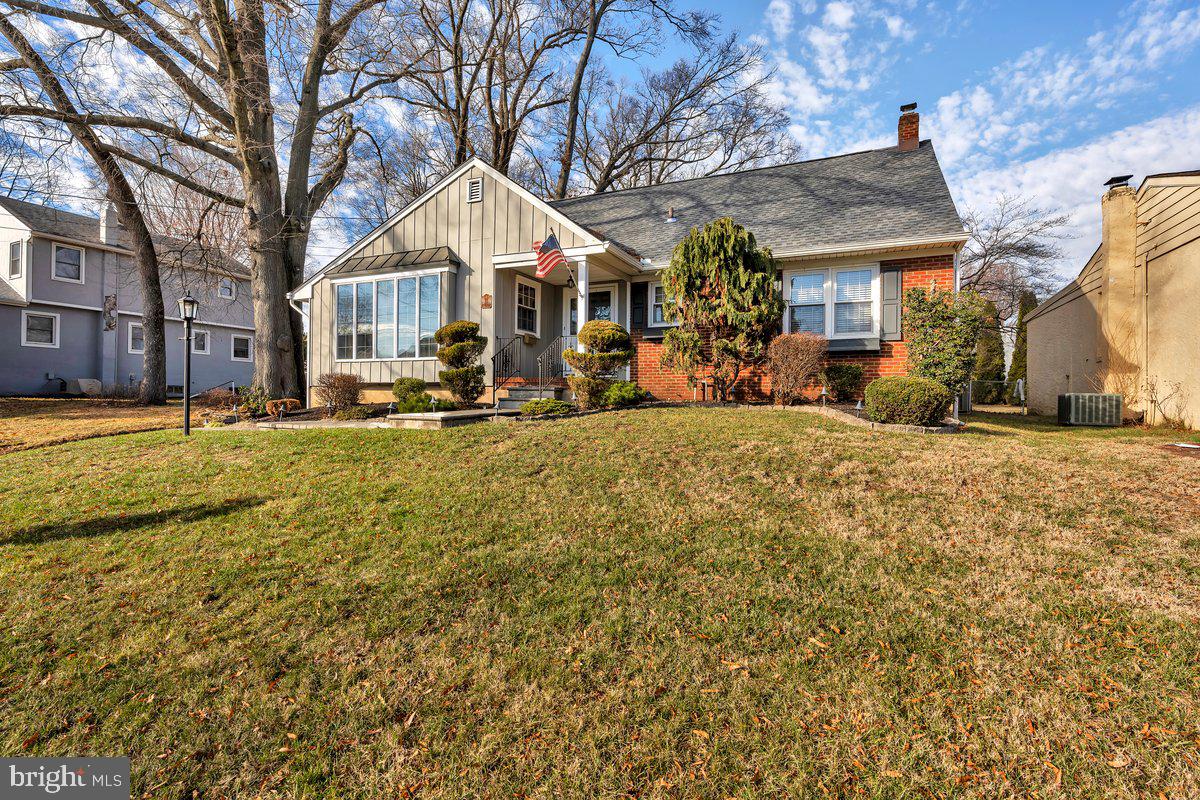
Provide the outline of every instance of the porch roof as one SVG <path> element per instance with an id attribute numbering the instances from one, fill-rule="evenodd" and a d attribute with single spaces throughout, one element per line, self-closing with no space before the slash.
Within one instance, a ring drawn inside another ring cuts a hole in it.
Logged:
<path id="1" fill-rule="evenodd" d="M 350 273 L 362 273 L 441 264 L 460 265 L 461 261 L 453 250 L 445 246 L 439 247 L 363 256 L 347 259 L 324 274 L 329 275 L 340 275 Z"/>

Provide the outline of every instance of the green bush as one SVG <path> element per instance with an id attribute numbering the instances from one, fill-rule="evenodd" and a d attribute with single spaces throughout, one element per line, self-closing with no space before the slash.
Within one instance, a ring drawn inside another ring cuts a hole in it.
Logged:
<path id="1" fill-rule="evenodd" d="M 615 322 L 600 320 L 593 320 L 586 323 L 580 330 L 578 334 L 578 340 L 587 350 L 599 353 L 610 353 L 630 349 L 631 345 L 630 335 L 622 326 Z"/>
<path id="2" fill-rule="evenodd" d="M 587 352 L 568 350 L 563 353 L 564 360 L 578 374 L 567 379 L 580 407 L 586 409 L 602 407 L 605 393 L 612 382 L 609 377 L 613 371 L 627 364 L 632 356 L 629 336 L 623 327 L 610 321 L 592 320 L 581 326 L 578 336 L 579 342 L 587 348 Z"/>
<path id="3" fill-rule="evenodd" d="M 604 404 L 604 396 L 612 381 L 601 378 L 593 378 L 585 376 L 572 376 L 568 378 L 568 382 L 575 396 L 575 401 L 581 409 L 594 409 L 601 408 Z"/>
<path id="4" fill-rule="evenodd" d="M 435 399 L 427 392 L 420 392 L 407 395 L 396 403 L 396 413 L 428 413 L 432 411 L 448 411 L 455 410 L 459 407 L 454 403 L 447 401 Z"/>
<path id="5" fill-rule="evenodd" d="M 333 419 L 341 421 L 354 420 L 363 420 L 368 419 L 374 416 L 374 411 L 371 407 L 365 406 L 351 406 L 351 407 L 339 409 L 333 415 Z"/>
<path id="6" fill-rule="evenodd" d="M 864 370 L 862 366 L 856 364 L 840 363 L 833 363 L 827 365 L 822 372 L 820 379 L 827 388 L 834 401 L 841 402 L 852 400 L 859 390 L 864 376 Z"/>
<path id="7" fill-rule="evenodd" d="M 541 398 L 524 403 L 520 409 L 521 416 L 560 415 L 570 413 L 576 410 L 574 404 L 551 398 Z"/>
<path id="8" fill-rule="evenodd" d="M 865 410 L 867 418 L 881 423 L 929 426 L 940 424 L 945 417 L 953 398 L 949 389 L 938 381 L 926 378 L 910 376 L 881 377 L 868 384 L 865 391 Z"/>
<path id="9" fill-rule="evenodd" d="M 648 395 L 646 391 L 635 383 L 628 381 L 616 381 L 609 386 L 603 396 L 603 405 L 609 407 L 626 407 L 635 405 L 644 401 Z"/>
<path id="10" fill-rule="evenodd" d="M 256 417 L 266 415 L 266 403 L 272 398 L 262 387 L 256 386 L 239 388 L 238 397 L 238 409 L 239 413 Z"/>
<path id="11" fill-rule="evenodd" d="M 408 397 L 415 394 L 417 395 L 426 393 L 426 383 L 423 379 L 417 378 L 399 378 L 394 383 L 392 391 L 397 403 L 401 403 Z"/>
<path id="12" fill-rule="evenodd" d="M 471 321 L 461 320 L 445 325 L 435 333 L 435 339 L 441 346 L 437 354 L 438 359 L 449 369 L 439 371 L 439 380 L 462 405 L 471 405 L 484 393 L 486 369 L 482 364 L 475 363 L 486 348 L 488 339 L 478 335 L 479 324 Z"/>

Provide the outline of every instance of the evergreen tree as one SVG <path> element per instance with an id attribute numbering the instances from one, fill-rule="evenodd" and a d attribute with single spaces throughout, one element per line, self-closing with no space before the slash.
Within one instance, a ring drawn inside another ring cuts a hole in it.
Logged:
<path id="1" fill-rule="evenodd" d="M 768 248 L 758 248 L 754 235 L 728 217 L 692 229 L 675 248 L 670 265 L 662 272 L 667 317 L 679 323 L 664 335 L 662 365 L 686 374 L 692 384 L 703 378 L 710 380 L 718 400 L 729 401 L 743 369 L 764 359 L 767 343 L 777 330 L 784 309 L 782 297 L 775 286 L 777 265 Z"/>
<path id="2" fill-rule="evenodd" d="M 1017 379 L 1027 380 L 1027 317 L 1038 305 L 1037 295 L 1031 291 L 1024 291 L 1021 296 L 1017 320 L 1017 328 L 1014 351 L 1007 378 L 1007 394 L 1006 399 L 1009 404 L 1019 405 L 1021 401 L 1016 388 Z M 1028 398 L 1028 386 L 1025 386 L 1025 394 Z"/>
<path id="3" fill-rule="evenodd" d="M 998 310 L 994 302 L 987 300 L 984 306 L 984 322 L 976 347 L 972 378 L 976 383 L 973 388 L 973 397 L 976 403 L 991 404 L 1000 401 L 1004 395 L 1004 387 L 1003 383 L 1005 376 L 1004 347 L 1000 332 L 1000 323 Z"/>

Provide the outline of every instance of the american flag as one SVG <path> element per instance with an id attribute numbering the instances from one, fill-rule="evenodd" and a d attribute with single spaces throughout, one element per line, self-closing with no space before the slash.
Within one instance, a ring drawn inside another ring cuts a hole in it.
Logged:
<path id="1" fill-rule="evenodd" d="M 536 277 L 545 278 L 556 267 L 567 263 L 556 236 L 552 233 L 545 241 L 533 243 L 537 261 Z"/>

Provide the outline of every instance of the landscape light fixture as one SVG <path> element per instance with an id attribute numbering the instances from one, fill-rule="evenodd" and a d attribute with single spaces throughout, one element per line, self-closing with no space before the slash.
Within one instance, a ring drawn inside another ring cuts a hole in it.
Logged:
<path id="1" fill-rule="evenodd" d="M 184 406 L 184 436 L 190 436 L 191 375 L 192 324 L 197 314 L 199 303 L 192 296 L 188 289 L 184 296 L 178 300 L 178 310 L 184 326 L 184 365 L 183 384 Z"/>

